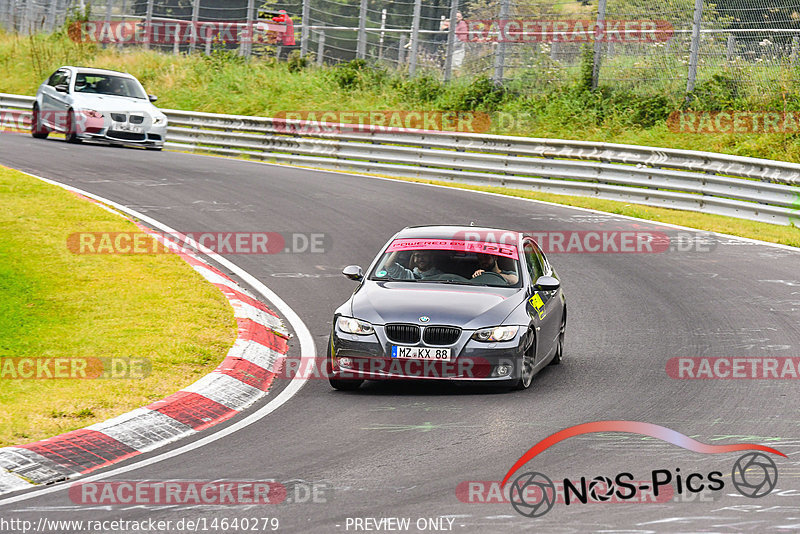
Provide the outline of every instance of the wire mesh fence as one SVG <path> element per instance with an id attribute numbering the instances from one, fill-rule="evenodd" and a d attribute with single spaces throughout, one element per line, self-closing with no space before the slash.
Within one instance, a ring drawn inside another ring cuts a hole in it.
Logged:
<path id="1" fill-rule="evenodd" d="M 331 64 L 362 58 L 414 76 L 424 74 L 446 79 L 483 76 L 528 92 L 544 92 L 578 83 L 616 87 L 651 95 L 678 95 L 712 82 L 733 92 L 755 95 L 796 93 L 800 71 L 800 0 L 523 0 L 267 0 L 95 0 L 0 0 L 0 26 L 7 32 L 27 33 L 50 32 L 69 23 L 82 25 L 79 37 L 100 42 L 104 46 L 142 46 L 167 52 L 211 53 L 221 48 L 243 55 L 276 55 L 286 58 L 292 51 L 313 57 L 317 63 Z"/>

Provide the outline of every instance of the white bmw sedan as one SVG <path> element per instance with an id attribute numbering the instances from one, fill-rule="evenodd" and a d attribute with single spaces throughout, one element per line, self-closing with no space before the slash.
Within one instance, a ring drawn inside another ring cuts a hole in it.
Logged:
<path id="1" fill-rule="evenodd" d="M 85 139 L 97 139 L 116 144 L 141 146 L 156 150 L 162 150 L 167 128 L 167 117 L 151 103 L 157 99 L 154 95 L 148 95 L 138 80 L 129 74 L 107 70 L 65 66 L 58 69 L 38 89 L 32 115 L 32 135 L 36 138 L 46 138 L 50 132 L 64 132 L 67 142 L 79 142 Z"/>

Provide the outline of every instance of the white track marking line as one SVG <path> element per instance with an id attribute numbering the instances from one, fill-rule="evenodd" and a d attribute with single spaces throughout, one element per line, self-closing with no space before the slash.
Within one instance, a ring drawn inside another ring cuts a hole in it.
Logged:
<path id="1" fill-rule="evenodd" d="M 173 450 L 120 467 L 84 478 L 75 478 L 86 482 L 106 479 L 163 461 L 190 452 L 207 444 L 212 443 L 256 422 L 278 409 L 296 394 L 307 382 L 308 378 L 293 378 L 287 387 L 271 401 L 261 408 L 239 421 L 203 438 Z M 192 243 L 201 252 L 233 272 L 271 303 L 289 321 L 300 343 L 301 359 L 312 363 L 317 356 L 312 335 L 304 323 L 294 310 L 276 294 L 257 279 L 230 261 L 191 240 L 186 241 Z M 150 217 L 120 204 L 71 186 L 28 173 L 24 173 L 45 182 L 75 192 L 98 201 L 145 222 L 152 227 L 166 232 L 182 235 L 169 227 Z M 67 490 L 72 482 L 43 487 L 23 494 L 0 499 L 0 506 L 27 500 L 51 493 Z"/>

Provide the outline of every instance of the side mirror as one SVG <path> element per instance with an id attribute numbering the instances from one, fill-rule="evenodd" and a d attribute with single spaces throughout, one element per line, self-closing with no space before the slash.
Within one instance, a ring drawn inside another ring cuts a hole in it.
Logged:
<path id="1" fill-rule="evenodd" d="M 154 102 L 157 101 L 158 97 L 156 95 L 150 94 L 148 95 L 148 99 L 150 102 Z"/>
<path id="2" fill-rule="evenodd" d="M 548 276 L 540 276 L 536 281 L 534 285 L 534 289 L 541 291 L 554 291 L 560 288 L 560 281 L 554 277 Z"/>
<path id="3" fill-rule="evenodd" d="M 360 266 L 355 265 L 351 265 L 343 268 L 342 274 L 348 278 L 355 281 L 361 281 L 363 278 L 363 272 Z"/>
<path id="4" fill-rule="evenodd" d="M 54 86 L 54 88 L 57 92 L 66 93 L 68 92 L 68 85 L 66 84 L 58 84 Z"/>

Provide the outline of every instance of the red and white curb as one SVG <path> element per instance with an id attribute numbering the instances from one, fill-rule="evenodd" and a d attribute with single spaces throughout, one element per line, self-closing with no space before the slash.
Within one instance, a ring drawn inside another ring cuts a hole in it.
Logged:
<path id="1" fill-rule="evenodd" d="M 0 449 L 0 494 L 77 477 L 174 442 L 229 419 L 266 395 L 275 377 L 281 371 L 288 349 L 288 332 L 276 314 L 228 276 L 193 254 L 180 252 L 180 256 L 208 281 L 221 290 L 233 308 L 238 330 L 237 339 L 225 358 L 214 371 L 183 389 L 163 399 L 101 423 L 30 444 Z M 150 229 L 139 225 L 145 232 Z"/>

